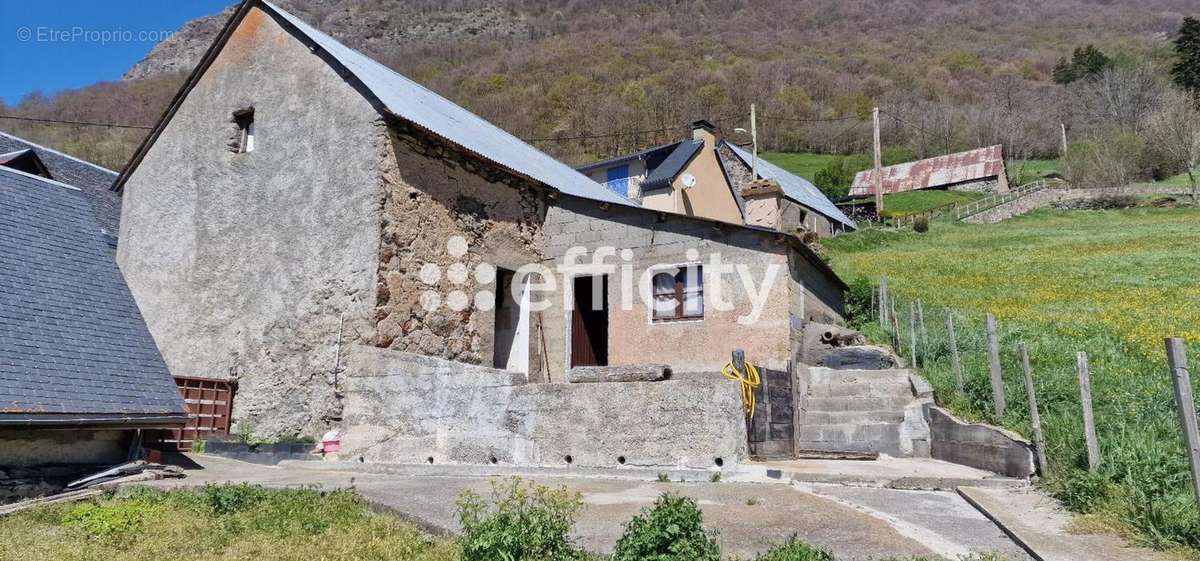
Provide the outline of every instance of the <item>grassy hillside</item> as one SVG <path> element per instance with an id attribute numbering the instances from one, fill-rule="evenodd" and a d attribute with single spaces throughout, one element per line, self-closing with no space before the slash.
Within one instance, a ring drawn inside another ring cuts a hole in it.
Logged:
<path id="1" fill-rule="evenodd" d="M 1050 456 L 1049 487 L 1072 508 L 1139 531 L 1140 537 L 1156 545 L 1200 547 L 1200 518 L 1187 483 L 1188 465 L 1181 441 L 1163 349 L 1162 337 L 1175 336 L 1188 340 L 1193 363 L 1200 361 L 1200 263 L 1200 209 L 1136 209 L 1124 211 L 1041 211 L 995 225 L 975 226 L 936 223 L 929 234 L 867 230 L 828 241 L 833 266 L 845 279 L 876 279 L 886 273 L 893 293 L 898 296 L 902 347 L 908 347 L 909 303 L 920 298 L 924 306 L 929 343 L 917 342 L 925 373 L 938 390 L 939 401 L 966 416 L 1003 424 L 1029 435 L 1028 407 L 1020 372 L 1018 342 L 1030 347 Z M 1087 474 L 1075 362 L 1077 350 L 1090 353 L 1096 416 L 1104 463 L 1096 476 Z M 1001 418 L 994 417 L 987 372 L 983 317 L 991 311 L 1000 321 L 1008 411 Z M 955 313 L 966 378 L 965 393 L 956 393 L 944 327 L 946 312 Z M 869 301 L 869 292 L 858 281 L 858 301 Z"/>

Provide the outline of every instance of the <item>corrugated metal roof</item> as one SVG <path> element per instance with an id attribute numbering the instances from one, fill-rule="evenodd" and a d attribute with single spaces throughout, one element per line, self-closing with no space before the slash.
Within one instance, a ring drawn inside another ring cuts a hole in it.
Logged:
<path id="1" fill-rule="evenodd" d="M 703 140 L 694 140 L 681 141 L 676 148 L 667 156 L 665 160 L 651 171 L 641 185 L 642 192 L 646 191 L 669 187 L 683 169 L 704 146 Z"/>
<path id="2" fill-rule="evenodd" d="M 186 419 L 183 401 L 111 254 L 89 203 L 86 192 L 50 179 L 0 167 L 0 422 L 34 423 L 33 415 L 44 421 L 95 423 L 98 417 L 117 422 L 133 422 L 151 417 L 181 424 Z"/>
<path id="3" fill-rule="evenodd" d="M 783 191 L 785 196 L 829 218 L 852 228 L 857 228 L 856 223 L 835 206 L 825 195 L 810 182 L 783 169 L 759 157 L 757 164 L 758 177 L 765 179 L 772 179 L 778 182 Z M 726 141 L 726 145 L 748 166 L 752 166 L 753 155 L 733 144 Z"/>
<path id="4" fill-rule="evenodd" d="M 589 178 L 487 121 L 372 59 L 346 46 L 279 7 L 264 1 L 264 5 L 273 10 L 355 75 L 390 112 L 503 167 L 538 181 L 566 194 L 610 203 L 637 206 L 630 201 L 613 193 Z"/>
<path id="5" fill-rule="evenodd" d="M 881 169 L 884 193 L 893 193 L 944 186 L 985 178 L 997 176 L 1004 172 L 1004 164 L 1002 144 L 973 150 L 889 166 Z M 850 191 L 851 196 L 874 195 L 874 174 L 873 169 L 857 173 Z"/>

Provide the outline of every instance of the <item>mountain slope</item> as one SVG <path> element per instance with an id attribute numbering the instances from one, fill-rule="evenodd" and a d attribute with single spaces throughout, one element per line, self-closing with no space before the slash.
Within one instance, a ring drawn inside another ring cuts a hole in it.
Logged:
<path id="1" fill-rule="evenodd" d="M 869 142 L 869 125 L 861 119 L 875 103 L 900 120 L 885 119 L 885 143 L 910 145 L 919 156 L 1000 141 L 1034 155 L 1055 152 L 1057 122 L 1070 118 L 1063 89 L 1049 81 L 1054 63 L 1076 46 L 1093 42 L 1105 50 L 1163 61 L 1168 54 L 1166 42 L 1184 15 L 1200 12 L 1200 0 L 1080 0 L 995 2 L 991 0 L 798 0 L 633 2 L 613 0 L 575 1 L 528 0 L 436 2 L 432 0 L 280 0 L 280 5 L 332 35 L 524 138 L 601 136 L 582 140 L 537 140 L 538 147 L 573 163 L 676 138 L 685 122 L 702 116 L 716 120 L 728 131 L 745 124 L 750 102 L 759 105 L 761 143 L 777 149 L 843 152 L 862 150 Z M 169 97 L 159 95 L 206 47 L 227 15 L 219 14 L 193 21 L 129 71 L 124 82 L 111 87 L 148 101 L 119 116 L 119 122 L 152 123 Z M 88 109 L 40 98 L 5 110 L 38 115 L 87 114 Z M 74 144 L 88 144 L 84 137 L 111 136 L 107 131 L 71 132 Z M 85 94 L 103 106 L 108 91 Z M 120 168 L 116 147 L 105 163 Z M 111 141 L 128 153 L 127 140 Z"/>

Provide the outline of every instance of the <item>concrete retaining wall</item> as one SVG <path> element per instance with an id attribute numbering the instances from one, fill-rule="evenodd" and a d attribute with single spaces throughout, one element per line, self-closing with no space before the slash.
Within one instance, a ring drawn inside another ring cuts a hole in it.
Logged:
<path id="1" fill-rule="evenodd" d="M 747 454 L 747 435 L 737 385 L 714 374 L 680 374 L 666 381 L 574 384 L 526 384 L 521 374 L 396 351 L 359 347 L 348 360 L 343 450 L 336 459 L 368 462 L 488 464 L 538 466 L 711 468 L 719 462 L 728 469 Z"/>
<path id="2" fill-rule="evenodd" d="M 928 411 L 931 434 L 931 454 L 933 458 L 995 472 L 1010 477 L 1028 478 L 1036 472 L 1031 444 L 1013 433 L 992 426 L 963 422 L 939 407 L 929 407 Z"/>

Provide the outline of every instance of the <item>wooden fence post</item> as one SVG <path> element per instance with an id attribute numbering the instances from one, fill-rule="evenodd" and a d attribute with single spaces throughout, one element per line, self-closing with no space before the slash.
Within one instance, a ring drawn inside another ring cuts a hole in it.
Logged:
<path id="1" fill-rule="evenodd" d="M 889 320 L 891 324 L 892 330 L 893 346 L 896 350 L 897 354 L 900 354 L 901 340 L 899 321 L 897 317 L 895 303 L 894 299 L 891 299 L 889 294 L 888 302 L 890 307 L 889 316 Z"/>
<path id="2" fill-rule="evenodd" d="M 1080 350 L 1077 354 L 1077 367 L 1080 385 L 1081 403 L 1083 410 L 1083 415 L 1089 470 L 1094 471 L 1100 467 L 1101 459 L 1093 412 L 1092 393 L 1087 353 Z"/>
<path id="3" fill-rule="evenodd" d="M 886 275 L 882 275 L 879 290 L 879 316 L 880 326 L 886 330 L 889 326 L 888 305 L 889 300 L 887 279 Z"/>
<path id="4" fill-rule="evenodd" d="M 953 316 L 953 312 L 948 309 L 946 319 L 951 356 L 952 368 L 955 375 L 958 393 L 963 394 L 965 391 L 962 369 L 956 341 L 956 336 Z"/>
<path id="5" fill-rule="evenodd" d="M 1177 338 L 1167 338 L 1165 342 L 1169 366 L 1171 371 L 1178 411 L 1190 462 L 1193 488 L 1196 501 L 1200 505 L 1200 426 L 1198 426 L 1195 405 L 1186 357 L 1186 350 L 1183 339 Z"/>
<path id="6" fill-rule="evenodd" d="M 927 364 L 929 355 L 928 334 L 924 319 L 923 306 L 923 302 L 920 300 L 917 301 L 917 315 L 921 337 L 922 349 L 922 356 L 924 356 Z"/>
<path id="7" fill-rule="evenodd" d="M 911 368 L 918 368 L 918 351 L 917 340 L 918 338 L 916 322 L 916 308 L 914 303 L 910 302 L 909 317 L 910 340 L 911 344 L 910 353 L 912 360 Z"/>
<path id="8" fill-rule="evenodd" d="M 986 324 L 989 348 L 989 364 L 995 414 L 998 418 L 1003 416 L 1006 410 L 1006 401 L 999 354 L 999 345 L 996 318 L 989 312 L 986 317 Z"/>
<path id="9" fill-rule="evenodd" d="M 1020 347 L 1025 384 L 1027 392 L 1031 419 L 1031 426 L 1035 442 L 1035 451 L 1041 476 L 1045 478 L 1048 468 L 1045 450 L 1045 441 L 1041 426 L 1040 415 L 1038 408 L 1032 371 L 1027 347 L 1022 343 Z"/>

